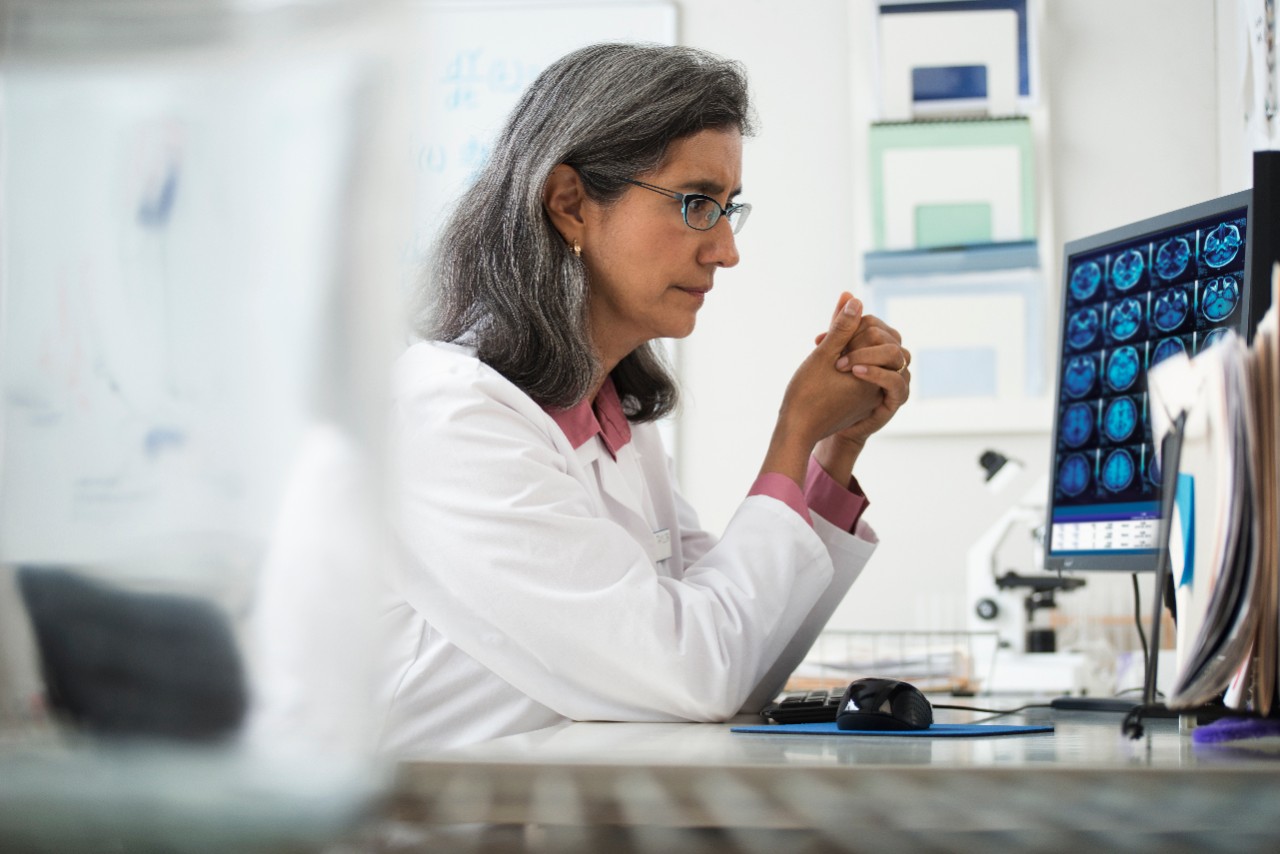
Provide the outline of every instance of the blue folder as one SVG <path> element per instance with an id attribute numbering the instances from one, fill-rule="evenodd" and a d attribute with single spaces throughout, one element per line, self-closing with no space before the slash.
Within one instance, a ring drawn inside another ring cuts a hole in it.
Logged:
<path id="1" fill-rule="evenodd" d="M 971 724 L 934 724 L 924 730 L 840 730 L 835 722 L 763 725 L 732 727 L 731 731 L 737 733 L 756 733 L 778 735 L 888 736 L 903 737 L 984 737 L 1004 735 L 1050 733 L 1054 731 L 1054 724 L 1024 725 Z"/>

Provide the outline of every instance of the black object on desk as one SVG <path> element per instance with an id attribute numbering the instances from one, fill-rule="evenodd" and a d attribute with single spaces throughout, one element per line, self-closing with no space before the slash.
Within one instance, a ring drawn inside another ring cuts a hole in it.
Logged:
<path id="1" fill-rule="evenodd" d="M 819 689 L 806 692 L 798 692 L 786 694 L 777 702 L 765 707 L 760 713 L 762 718 L 781 724 L 834 722 L 837 716 L 842 693 Z"/>
<path id="2" fill-rule="evenodd" d="M 227 619 L 212 603 L 194 597 L 127 591 L 60 567 L 22 567 L 18 574 L 19 587 L 33 626 L 50 707 L 70 723 L 96 735 L 163 738 L 190 741 L 211 741 L 228 737 L 238 729 L 247 710 L 247 693 L 241 660 Z"/>

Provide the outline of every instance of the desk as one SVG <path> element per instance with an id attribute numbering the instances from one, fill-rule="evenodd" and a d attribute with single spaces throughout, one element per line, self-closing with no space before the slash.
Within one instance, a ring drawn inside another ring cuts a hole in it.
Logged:
<path id="1" fill-rule="evenodd" d="M 1032 710 L 1010 722 L 1054 721 L 1056 733 L 979 739 L 937 739 L 733 734 L 725 724 L 573 723 L 454 750 L 402 765 L 391 802 L 362 838 L 390 850 L 419 850 L 385 844 L 387 839 L 418 840 L 424 847 L 459 847 L 459 831 L 469 831 L 469 850 L 636 851 L 1014 850 L 1273 851 L 1280 849 L 1280 756 L 1195 745 L 1174 719 L 1148 721 L 1144 738 L 1133 742 L 1120 734 L 1120 714 Z M 972 715 L 939 711 L 939 722 L 962 722 Z"/>

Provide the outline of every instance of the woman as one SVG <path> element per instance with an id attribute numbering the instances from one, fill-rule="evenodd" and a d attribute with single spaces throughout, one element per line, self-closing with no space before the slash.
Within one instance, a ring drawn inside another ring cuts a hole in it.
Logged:
<path id="1" fill-rule="evenodd" d="M 654 421 L 674 409 L 677 392 L 653 339 L 689 335 L 718 269 L 739 262 L 734 236 L 751 209 L 740 202 L 742 137 L 751 130 L 745 77 L 738 65 L 689 48 L 599 44 L 570 54 L 547 69 L 522 96 L 475 187 L 459 204 L 440 241 L 421 342 L 411 347 L 396 367 L 396 417 L 404 492 L 398 533 L 404 548 L 387 617 L 395 633 L 384 745 L 400 752 L 457 745 L 573 719 L 708 721 L 759 708 L 779 690 L 872 552 L 875 534 L 858 517 L 866 503 L 851 476 L 865 439 L 887 421 L 907 397 L 909 357 L 895 334 L 844 294 L 830 326 L 788 384 L 757 482 L 719 539 L 701 530 L 693 510 L 678 496 Z"/>

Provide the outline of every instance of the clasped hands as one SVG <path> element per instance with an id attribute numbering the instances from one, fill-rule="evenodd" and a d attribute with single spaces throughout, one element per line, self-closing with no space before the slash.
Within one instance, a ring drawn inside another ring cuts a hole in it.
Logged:
<path id="1" fill-rule="evenodd" d="M 858 392 L 879 400 L 869 414 L 837 432 L 837 437 L 845 441 L 855 441 L 860 447 L 869 436 L 887 424 L 909 396 L 911 354 L 903 345 L 900 333 L 877 317 L 862 314 L 862 303 L 846 292 L 841 294 L 832 322 L 832 329 L 815 337 L 815 344 L 820 347 L 837 328 L 837 321 L 843 316 L 850 318 L 840 329 L 852 327 L 848 342 L 843 347 L 834 363 L 836 370 L 849 372 L 866 383 Z"/>
<path id="2" fill-rule="evenodd" d="M 902 347 L 900 334 L 877 317 L 862 314 L 862 303 L 846 292 L 840 297 L 828 330 L 816 336 L 815 347 L 797 369 L 788 386 L 779 417 L 782 431 L 811 448 L 824 467 L 839 480 L 846 479 L 867 438 L 887 424 L 908 397 L 910 380 L 910 353 Z"/>

